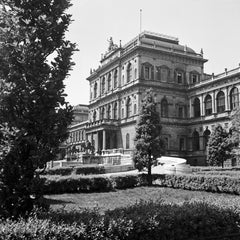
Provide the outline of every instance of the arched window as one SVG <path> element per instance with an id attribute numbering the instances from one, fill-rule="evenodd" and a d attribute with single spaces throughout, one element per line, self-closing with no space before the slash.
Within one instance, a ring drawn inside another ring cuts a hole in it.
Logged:
<path id="1" fill-rule="evenodd" d="M 107 119 L 111 119 L 111 105 L 109 105 L 107 111 Z"/>
<path id="2" fill-rule="evenodd" d="M 121 115 L 122 118 L 124 118 L 124 108 L 122 108 Z"/>
<path id="3" fill-rule="evenodd" d="M 109 73 L 108 78 L 108 91 L 112 90 L 111 89 L 111 73 Z"/>
<path id="4" fill-rule="evenodd" d="M 134 79 L 137 79 L 137 68 L 135 68 L 134 71 Z"/>
<path id="5" fill-rule="evenodd" d="M 192 139 L 192 150 L 194 151 L 198 151 L 200 149 L 199 140 L 199 134 L 196 130 L 193 132 Z"/>
<path id="6" fill-rule="evenodd" d="M 113 118 L 116 119 L 117 119 L 117 103 L 114 104 L 113 113 Z"/>
<path id="7" fill-rule="evenodd" d="M 132 114 L 132 104 L 130 96 L 127 100 L 126 105 L 126 117 L 130 117 Z"/>
<path id="8" fill-rule="evenodd" d="M 134 104 L 134 114 L 138 113 L 137 112 L 137 106 L 138 105 Z"/>
<path id="9" fill-rule="evenodd" d="M 101 119 L 104 119 L 105 117 L 105 108 L 103 107 L 101 111 Z"/>
<path id="10" fill-rule="evenodd" d="M 166 98 L 162 99 L 161 104 L 161 117 L 168 117 L 168 103 L 166 99 L 164 99 Z"/>
<path id="11" fill-rule="evenodd" d="M 117 86 L 118 78 L 118 73 L 117 68 L 114 73 L 114 88 L 118 87 Z"/>
<path id="12" fill-rule="evenodd" d="M 225 111 L 225 95 L 223 91 L 220 91 L 217 95 L 217 113 L 221 113 Z"/>
<path id="13" fill-rule="evenodd" d="M 102 79 L 101 88 L 103 94 L 105 91 L 105 77 L 103 77 Z"/>
<path id="14" fill-rule="evenodd" d="M 127 83 L 131 81 L 132 79 L 132 65 L 130 62 L 127 67 Z"/>
<path id="15" fill-rule="evenodd" d="M 230 106 L 231 110 L 232 110 L 238 107 L 239 105 L 239 93 L 237 88 L 235 87 L 231 90 L 230 95 Z"/>
<path id="16" fill-rule="evenodd" d="M 126 149 L 129 149 L 130 147 L 130 136 L 128 132 L 126 135 Z"/>
<path id="17" fill-rule="evenodd" d="M 204 139 L 204 143 L 205 149 L 208 143 L 209 138 L 211 133 L 209 129 L 208 130 L 208 126 L 204 132 L 203 133 Z"/>
<path id="18" fill-rule="evenodd" d="M 96 120 L 96 111 L 94 111 L 93 116 L 93 122 L 97 121 Z"/>
<path id="19" fill-rule="evenodd" d="M 208 94 L 205 98 L 205 115 L 211 115 L 212 113 L 212 99 L 211 95 Z"/>
<path id="20" fill-rule="evenodd" d="M 194 101 L 193 105 L 194 111 L 194 117 L 200 117 L 200 102 L 199 98 L 195 98 Z"/>
<path id="21" fill-rule="evenodd" d="M 98 97 L 97 96 L 97 82 L 95 82 L 94 87 L 94 98 Z"/>

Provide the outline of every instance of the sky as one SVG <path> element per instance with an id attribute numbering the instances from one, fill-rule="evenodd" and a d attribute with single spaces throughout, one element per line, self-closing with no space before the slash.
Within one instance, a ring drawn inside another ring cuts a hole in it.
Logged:
<path id="1" fill-rule="evenodd" d="M 186 45 L 199 53 L 202 47 L 204 54 L 204 58 L 209 59 L 204 68 L 205 73 L 211 74 L 213 73 L 218 74 L 224 72 L 225 67 L 229 70 L 238 67 L 240 62 L 240 0 L 134 0 L 72 0 L 73 5 L 69 10 L 73 20 L 65 37 L 73 42 L 77 43 L 79 51 L 74 53 L 73 58 L 75 65 L 69 76 L 65 81 L 67 97 L 67 101 L 72 105 L 83 104 L 89 104 L 89 83 L 86 79 L 90 74 L 90 69 L 96 69 L 100 64 L 101 54 L 106 52 L 108 47 L 108 39 L 112 36 L 114 43 L 118 44 L 121 39 L 122 45 L 128 42 L 140 33 L 140 9 L 142 9 L 141 20 L 141 30 L 150 31 L 176 37 L 178 38 L 181 45 Z"/>

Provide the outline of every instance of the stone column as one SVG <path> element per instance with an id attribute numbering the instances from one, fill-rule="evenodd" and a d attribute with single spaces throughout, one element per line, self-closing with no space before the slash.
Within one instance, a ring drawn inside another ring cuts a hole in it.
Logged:
<path id="1" fill-rule="evenodd" d="M 106 130 L 103 130 L 103 142 L 102 140 L 103 144 L 103 150 L 107 149 L 106 148 Z"/>
<path id="2" fill-rule="evenodd" d="M 192 113 L 192 101 L 190 97 L 189 102 L 189 117 L 191 118 L 193 116 Z"/>
<path id="3" fill-rule="evenodd" d="M 227 88 L 223 90 L 223 91 L 225 95 L 225 107 L 226 105 L 225 110 L 228 111 L 230 110 L 229 92 L 229 88 L 227 86 Z"/>
<path id="4" fill-rule="evenodd" d="M 216 105 L 216 96 L 214 95 L 216 95 L 215 91 L 213 91 L 212 96 L 212 112 L 215 113 L 217 112 Z"/>
<path id="5" fill-rule="evenodd" d="M 200 116 L 204 116 L 205 114 L 204 108 L 203 95 L 201 95 L 199 99 L 200 99 Z"/>
<path id="6" fill-rule="evenodd" d="M 98 140 L 99 136 L 98 132 L 96 132 L 95 141 L 95 152 L 98 152 L 99 146 L 99 138 Z"/>

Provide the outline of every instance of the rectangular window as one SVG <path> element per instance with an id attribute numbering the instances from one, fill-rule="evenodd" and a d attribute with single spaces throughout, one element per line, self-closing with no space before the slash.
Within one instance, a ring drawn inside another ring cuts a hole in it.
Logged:
<path id="1" fill-rule="evenodd" d="M 183 106 L 179 106 L 178 112 L 178 116 L 179 118 L 183 118 L 184 116 L 184 110 Z"/>
<path id="2" fill-rule="evenodd" d="M 185 150 L 185 140 L 182 136 L 179 140 L 179 150 L 181 151 Z"/>
<path id="3" fill-rule="evenodd" d="M 194 84 L 198 82 L 198 79 L 196 74 L 192 74 L 192 83 Z"/>
<path id="4" fill-rule="evenodd" d="M 179 72 L 177 74 L 177 83 L 182 84 L 183 82 L 183 73 Z"/>
<path id="5" fill-rule="evenodd" d="M 150 79 L 150 68 L 149 67 L 145 67 L 145 79 Z"/>

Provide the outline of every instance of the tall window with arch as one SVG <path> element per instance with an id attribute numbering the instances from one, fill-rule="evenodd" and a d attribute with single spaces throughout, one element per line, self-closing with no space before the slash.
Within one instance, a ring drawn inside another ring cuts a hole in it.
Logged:
<path id="1" fill-rule="evenodd" d="M 238 107 L 239 105 L 239 92 L 237 87 L 234 87 L 230 92 L 230 109 L 232 110 Z"/>
<path id="2" fill-rule="evenodd" d="M 127 83 L 131 81 L 132 79 L 132 64 L 129 62 L 127 66 Z"/>
<path id="3" fill-rule="evenodd" d="M 192 149 L 193 151 L 197 151 L 200 150 L 200 146 L 199 133 L 195 130 L 197 129 L 195 129 L 192 136 Z"/>
<path id="4" fill-rule="evenodd" d="M 105 110 L 104 106 L 101 110 L 101 119 L 104 119 L 105 117 Z"/>
<path id="5" fill-rule="evenodd" d="M 96 110 L 94 110 L 93 115 L 93 122 L 97 121 L 96 120 Z"/>
<path id="6" fill-rule="evenodd" d="M 98 85 L 97 87 L 97 82 L 95 82 L 94 87 L 94 98 L 98 97 L 97 96 L 97 91 Z"/>
<path id="7" fill-rule="evenodd" d="M 204 145 L 206 149 L 208 142 L 211 132 L 208 128 L 207 126 L 204 132 L 203 131 L 203 135 L 204 139 L 203 137 L 204 141 Z"/>
<path id="8" fill-rule="evenodd" d="M 134 104 L 134 115 L 137 114 L 137 104 Z"/>
<path id="9" fill-rule="evenodd" d="M 217 103 L 217 113 L 221 113 L 225 111 L 225 95 L 223 91 L 220 91 L 217 95 L 217 99 L 216 97 Z"/>
<path id="10" fill-rule="evenodd" d="M 111 105 L 109 105 L 107 109 L 107 119 L 111 119 Z"/>
<path id="11" fill-rule="evenodd" d="M 134 71 L 134 79 L 137 79 L 137 68 L 135 68 Z"/>
<path id="12" fill-rule="evenodd" d="M 168 117 L 168 103 L 166 98 L 163 98 L 161 102 L 161 117 Z"/>
<path id="13" fill-rule="evenodd" d="M 112 81 L 111 77 L 111 73 L 109 73 L 108 78 L 108 91 L 112 90 L 111 89 L 111 84 L 112 86 L 111 81 Z"/>
<path id="14" fill-rule="evenodd" d="M 117 119 L 117 103 L 115 103 L 113 109 L 113 118 L 116 119 Z"/>
<path id="15" fill-rule="evenodd" d="M 102 78 L 101 87 L 102 93 L 106 92 L 105 91 L 105 77 Z"/>
<path id="16" fill-rule="evenodd" d="M 129 149 L 130 147 L 130 136 L 128 132 L 126 135 L 126 149 Z"/>
<path id="17" fill-rule="evenodd" d="M 132 102 L 130 97 L 128 97 L 126 104 L 126 117 L 130 117 L 132 114 Z"/>
<path id="18" fill-rule="evenodd" d="M 212 99 L 211 95 L 208 94 L 205 98 L 204 105 L 205 103 L 205 115 L 207 115 L 207 116 L 212 114 Z"/>
<path id="19" fill-rule="evenodd" d="M 200 117 L 200 112 L 201 114 L 200 107 L 200 102 L 199 98 L 195 98 L 193 104 L 194 113 L 194 117 Z"/>
<path id="20" fill-rule="evenodd" d="M 117 86 L 118 80 L 118 72 L 117 68 L 114 72 L 114 90 Z"/>

